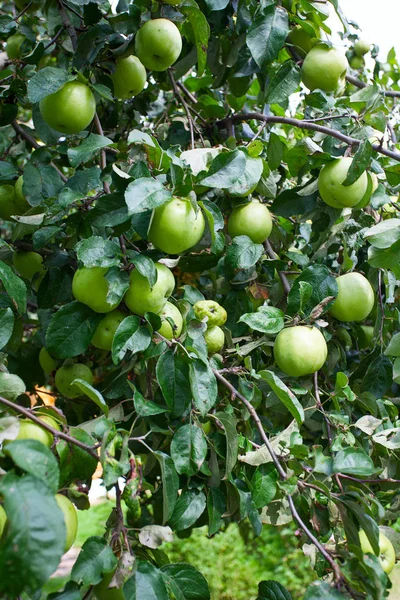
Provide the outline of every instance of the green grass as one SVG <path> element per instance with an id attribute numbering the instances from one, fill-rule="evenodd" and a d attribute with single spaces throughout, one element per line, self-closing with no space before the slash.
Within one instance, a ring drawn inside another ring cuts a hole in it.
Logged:
<path id="1" fill-rule="evenodd" d="M 314 579 L 314 573 L 309 565 L 309 561 L 297 547 L 297 541 L 290 527 L 277 528 L 265 526 L 260 537 L 254 538 L 250 534 L 250 539 L 245 543 L 236 524 L 230 524 L 226 530 L 210 539 L 206 534 L 206 528 L 194 530 L 191 536 L 186 539 L 175 538 L 174 542 L 162 546 L 172 562 L 189 562 L 201 571 L 209 583 L 212 594 L 212 600 L 254 600 L 257 595 L 257 585 L 261 580 L 273 579 L 279 582 L 289 590 L 295 600 L 303 598 L 305 588 Z M 79 511 L 79 524 L 76 544 L 81 546 L 90 535 L 103 535 L 105 524 L 113 506 L 112 502 L 105 502 L 92 507 L 87 511 Z"/>

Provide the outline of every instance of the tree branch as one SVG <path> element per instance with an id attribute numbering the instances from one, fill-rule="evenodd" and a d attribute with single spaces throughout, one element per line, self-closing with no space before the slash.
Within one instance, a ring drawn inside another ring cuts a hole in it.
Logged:
<path id="1" fill-rule="evenodd" d="M 368 84 L 350 75 L 346 75 L 346 80 L 357 88 L 362 89 L 368 86 Z M 400 98 L 400 91 L 384 90 L 383 92 L 386 97 Z"/>
<path id="2" fill-rule="evenodd" d="M 181 103 L 186 113 L 188 121 L 190 131 L 191 143 L 191 147 L 193 150 L 195 146 L 194 133 L 194 126 L 192 117 L 188 106 L 176 83 L 172 73 L 172 69 L 168 69 L 168 73 L 174 93 Z"/>
<path id="3" fill-rule="evenodd" d="M 278 270 L 278 274 L 281 280 L 285 295 L 288 296 L 289 293 L 291 288 L 288 280 L 284 272 Z M 279 256 L 275 253 L 268 239 L 264 242 L 264 245 L 266 252 L 271 259 L 275 260 L 279 260 Z"/>
<path id="4" fill-rule="evenodd" d="M 23 415 L 44 429 L 52 433 L 55 438 L 57 437 L 66 441 L 80 448 L 85 451 L 98 461 L 99 458 L 93 447 L 89 446 L 67 434 L 52 427 L 36 416 L 31 411 L 20 406 L 15 403 L 0 396 L 0 403 L 6 406 L 16 412 Z"/>
<path id="5" fill-rule="evenodd" d="M 69 36 L 71 40 L 72 47 L 74 52 L 76 51 L 78 42 L 76 32 L 74 27 L 71 22 L 63 4 L 62 0 L 58 0 L 58 4 L 60 16 L 63 24 L 68 31 Z"/>
<path id="6" fill-rule="evenodd" d="M 311 121 L 297 119 L 289 117 L 282 117 L 274 115 L 266 115 L 257 112 L 241 113 L 233 114 L 226 118 L 217 122 L 217 124 L 224 125 L 228 128 L 230 123 L 255 120 L 268 123 L 285 124 L 298 128 L 312 131 L 316 131 L 335 138 L 349 145 L 355 145 L 357 146 L 361 144 L 361 140 L 348 136 L 334 129 L 316 123 Z M 383 148 L 378 144 L 372 144 L 373 149 L 377 152 L 394 159 L 400 162 L 400 153 Z"/>

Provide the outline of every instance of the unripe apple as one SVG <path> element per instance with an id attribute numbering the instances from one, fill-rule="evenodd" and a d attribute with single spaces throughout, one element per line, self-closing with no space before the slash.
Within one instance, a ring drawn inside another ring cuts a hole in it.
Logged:
<path id="1" fill-rule="evenodd" d="M 23 43 L 26 39 L 26 36 L 21 33 L 17 33 L 12 35 L 7 39 L 6 50 L 7 55 L 9 59 L 20 59 L 22 54 L 21 51 L 21 47 Z"/>
<path id="2" fill-rule="evenodd" d="M 306 56 L 313 46 L 311 37 L 301 25 L 296 25 L 289 33 L 287 37 L 287 42 L 289 49 L 292 47 L 297 55 L 303 58 Z"/>
<path id="3" fill-rule="evenodd" d="M 156 263 L 155 266 L 157 270 L 157 280 L 152 289 L 147 278 L 140 274 L 137 269 L 133 270 L 130 275 L 130 286 L 125 295 L 124 300 L 129 309 L 133 312 L 142 316 L 147 312 L 159 313 L 171 295 L 175 286 L 175 279 L 169 268 L 160 263 Z"/>
<path id="4" fill-rule="evenodd" d="M 325 203 L 335 208 L 354 207 L 363 199 L 368 187 L 368 177 L 365 170 L 355 182 L 348 186 L 344 186 L 343 183 L 346 179 L 352 160 L 350 157 L 342 157 L 325 165 L 320 172 L 318 180 L 319 193 Z"/>
<path id="5" fill-rule="evenodd" d="M 110 312 L 118 306 L 119 302 L 110 303 L 107 299 L 109 288 L 109 283 L 105 277 L 108 271 L 107 267 L 81 267 L 74 274 L 72 285 L 72 291 L 75 299 L 90 307 L 94 311 L 100 313 L 105 313 Z"/>
<path id="6" fill-rule="evenodd" d="M 359 57 L 361 57 L 368 53 L 370 51 L 371 45 L 368 41 L 360 39 L 355 42 L 354 46 L 354 50 L 355 54 Z"/>
<path id="7" fill-rule="evenodd" d="M 335 92 L 344 86 L 348 63 L 346 56 L 338 50 L 327 46 L 323 44 L 318 44 L 311 49 L 304 60 L 302 68 L 302 81 L 310 90 L 321 89 L 327 92 Z"/>
<path id="8" fill-rule="evenodd" d="M 207 322 L 206 320 L 207 327 L 220 326 L 224 325 L 227 319 L 227 313 L 224 307 L 221 306 L 218 302 L 211 300 L 203 300 L 197 302 L 193 305 L 193 309 L 195 316 L 199 321 L 203 321 L 204 318 L 207 317 Z"/>
<path id="9" fill-rule="evenodd" d="M 74 385 L 73 382 L 76 379 L 82 379 L 92 385 L 93 381 L 93 375 L 89 367 L 80 363 L 74 363 L 66 365 L 66 363 L 56 371 L 55 378 L 55 385 L 60 393 L 67 398 L 73 399 L 79 397 L 82 393 L 78 386 Z"/>
<path id="10" fill-rule="evenodd" d="M 314 373 L 323 367 L 327 357 L 327 347 L 324 336 L 316 327 L 300 326 L 295 326 L 283 329 L 278 334 L 275 341 L 273 349 L 275 359 L 278 366 L 282 371 L 288 375 L 295 377 L 299 377 Z"/>
<path id="11" fill-rule="evenodd" d="M 369 315 L 373 308 L 375 300 L 374 292 L 371 285 L 367 279 L 360 273 L 353 272 L 339 276 L 336 280 L 338 287 L 338 294 L 329 312 L 336 319 L 343 322 L 358 321 L 362 321 Z"/>
<path id="12" fill-rule="evenodd" d="M 232 212 L 229 218 L 228 225 L 228 232 L 231 237 L 246 235 L 255 243 L 262 243 L 268 238 L 271 233 L 273 224 L 271 216 L 268 208 L 257 200 L 254 200 L 246 204 L 236 207 Z"/>
<path id="13" fill-rule="evenodd" d="M 159 333 L 169 340 L 179 337 L 182 331 L 183 325 L 183 319 L 181 313 L 177 307 L 170 302 L 166 302 L 162 310 L 158 313 L 162 320 L 162 324 L 158 332 Z M 171 318 L 174 323 L 174 328 L 172 328 L 167 318 Z"/>
<path id="14" fill-rule="evenodd" d="M 17 214 L 23 214 L 32 207 L 29 204 L 24 195 L 22 190 L 23 186 L 23 176 L 21 175 L 17 180 L 14 187 L 15 197 L 15 202 L 17 207 L 19 211 Z"/>
<path id="15" fill-rule="evenodd" d="M 369 348 L 372 344 L 374 336 L 374 327 L 370 325 L 362 325 L 357 328 L 357 332 L 358 346 L 361 349 L 365 349 Z"/>
<path id="16" fill-rule="evenodd" d="M 56 494 L 55 499 L 57 503 L 63 514 L 66 528 L 66 539 L 65 543 L 64 552 L 67 552 L 72 546 L 75 541 L 78 529 L 78 523 L 77 512 L 75 507 L 71 501 L 65 496 L 61 494 Z"/>
<path id="17" fill-rule="evenodd" d="M 200 208 L 196 212 L 189 199 L 183 198 L 175 198 L 155 209 L 148 235 L 148 239 L 158 248 L 164 252 L 170 254 L 179 254 L 195 246 L 201 239 L 203 235 L 205 227 L 205 222 L 203 214 Z"/>
<path id="18" fill-rule="evenodd" d="M 92 339 L 91 342 L 96 348 L 107 350 L 111 350 L 114 336 L 117 329 L 121 322 L 124 320 L 125 316 L 120 310 L 113 310 L 107 314 L 100 322 Z"/>
<path id="19" fill-rule="evenodd" d="M 43 257 L 38 253 L 31 251 L 18 251 L 13 254 L 13 265 L 21 277 L 31 282 L 36 275 L 38 283 L 42 280 L 47 270 L 43 263 Z"/>
<path id="20" fill-rule="evenodd" d="M 358 70 L 364 67 L 365 66 L 365 62 L 363 58 L 358 56 L 353 56 L 350 60 L 350 65 L 352 69 Z"/>
<path id="21" fill-rule="evenodd" d="M 15 190 L 13 185 L 5 184 L 0 186 L 0 218 L 4 220 L 8 221 L 12 220 L 10 215 L 15 215 L 19 213 L 16 205 L 15 194 Z"/>
<path id="22" fill-rule="evenodd" d="M 146 71 L 140 60 L 135 56 L 127 56 L 129 57 L 116 59 L 116 68 L 112 76 L 112 79 L 114 87 L 114 94 L 117 98 L 125 100 L 137 95 L 143 90 L 146 82 Z"/>
<path id="23" fill-rule="evenodd" d="M 164 71 L 176 62 L 182 50 L 182 39 L 179 30 L 173 22 L 162 18 L 147 21 L 138 31 L 135 38 L 135 47 L 136 53 L 140 60 L 147 69 L 155 71 Z"/>
<path id="24" fill-rule="evenodd" d="M 2 505 L 0 505 L 0 539 L 4 530 L 7 519 L 7 516 L 5 511 Z"/>
<path id="25" fill-rule="evenodd" d="M 352 339 L 350 334 L 348 330 L 343 327 L 338 327 L 335 332 L 335 336 L 343 343 L 345 350 L 349 350 L 352 346 Z"/>
<path id="26" fill-rule="evenodd" d="M 77 134 L 88 126 L 92 121 L 96 111 L 96 104 L 94 96 L 92 92 L 88 86 L 78 81 L 72 81 L 66 83 L 56 92 L 42 99 L 39 105 L 42 116 L 48 125 L 57 131 L 64 134 Z"/>
<path id="27" fill-rule="evenodd" d="M 48 447 L 51 447 L 54 439 L 53 434 L 42 427 L 38 424 L 29 419 L 20 419 L 19 424 L 19 431 L 16 440 L 23 440 L 30 439 L 38 441 Z M 41 421 L 49 425 L 55 429 L 60 430 L 59 424 L 50 415 L 38 415 Z M 2 444 L 6 452 L 7 445 L 12 441 L 7 440 Z"/>
<path id="28" fill-rule="evenodd" d="M 53 358 L 49 353 L 45 347 L 42 347 L 39 353 L 39 363 L 45 374 L 48 375 L 54 371 L 57 367 L 59 365 L 59 361 Z"/>
<path id="29" fill-rule="evenodd" d="M 219 352 L 223 348 L 225 341 L 225 336 L 223 330 L 218 326 L 212 326 L 207 329 L 204 335 L 205 340 L 207 348 L 209 354 L 214 354 Z"/>
<path id="30" fill-rule="evenodd" d="M 393 569 L 395 564 L 396 556 L 394 548 L 390 540 L 381 532 L 379 532 L 379 555 L 377 555 L 381 564 L 383 570 L 386 574 L 390 574 Z M 366 554 L 375 554 L 364 530 L 359 532 L 359 537 L 362 551 Z"/>

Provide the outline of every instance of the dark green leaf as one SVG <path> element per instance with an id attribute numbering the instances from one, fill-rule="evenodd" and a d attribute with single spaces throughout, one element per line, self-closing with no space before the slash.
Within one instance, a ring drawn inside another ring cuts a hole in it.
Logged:
<path id="1" fill-rule="evenodd" d="M 305 593 L 303 600 L 345 600 L 346 597 L 329 584 L 329 583 L 321 581 L 316 581 L 308 587 Z"/>
<path id="2" fill-rule="evenodd" d="M 164 576 L 178 600 L 210 600 L 210 593 L 206 579 L 196 568 L 189 564 L 183 563 L 166 564 L 160 569 Z"/>
<path id="3" fill-rule="evenodd" d="M 222 425 L 223 426 L 226 438 L 226 451 L 225 472 L 224 479 L 228 479 L 237 461 L 239 443 L 237 429 L 236 430 L 237 422 L 235 416 L 228 413 L 220 411 L 220 412 L 215 413 L 215 416 Z"/>
<path id="4" fill-rule="evenodd" d="M 188 20 L 192 28 L 197 51 L 197 64 L 198 62 L 197 75 L 200 77 L 203 73 L 206 66 L 208 43 L 210 35 L 210 27 L 205 16 L 198 7 L 191 5 L 189 7 L 185 1 L 179 5 L 179 11 L 188 17 Z"/>
<path id="5" fill-rule="evenodd" d="M 135 388 L 133 401 L 134 400 L 135 411 L 136 411 L 138 417 L 147 417 L 160 414 L 167 412 L 167 409 L 157 404 L 149 399 L 145 399 L 138 389 Z"/>
<path id="6" fill-rule="evenodd" d="M 104 399 L 101 393 L 86 381 L 82 379 L 76 379 L 72 382 L 74 386 L 77 387 L 99 407 L 103 413 L 107 416 L 109 411 L 109 408 Z"/>
<path id="7" fill-rule="evenodd" d="M 186 410 L 191 403 L 192 395 L 189 380 L 189 369 L 187 363 L 185 362 L 171 350 L 167 350 L 158 360 L 156 368 L 156 373 L 157 379 L 166 402 L 171 412 L 175 416 L 181 416 Z"/>
<path id="8" fill-rule="evenodd" d="M 301 309 L 308 316 L 314 308 L 330 296 L 334 298 L 324 305 L 324 312 L 330 308 L 334 301 L 338 293 L 338 287 L 335 279 L 330 273 L 329 269 L 324 265 L 315 264 L 303 270 L 302 274 L 294 281 L 288 297 L 288 303 L 287 314 L 294 315 Z M 310 285 L 312 290 L 308 301 L 304 302 L 304 298 L 305 288 L 301 294 L 301 281 Z"/>
<path id="9" fill-rule="evenodd" d="M 56 92 L 66 83 L 76 78 L 65 70 L 53 67 L 45 67 L 36 73 L 28 82 L 28 98 L 31 103 L 36 103 L 38 102 L 47 96 Z"/>
<path id="10" fill-rule="evenodd" d="M 286 407 L 291 414 L 296 420 L 299 425 L 304 422 L 304 410 L 294 393 L 284 384 L 276 374 L 271 371 L 263 370 L 265 371 L 260 371 L 259 375 L 266 381 L 279 399 Z"/>
<path id="11" fill-rule="evenodd" d="M 22 440 L 16 440 L 8 444 L 5 450 L 7 454 L 19 468 L 45 482 L 50 489 L 51 489 L 55 495 L 59 488 L 59 478 L 60 474 L 57 460 L 49 448 L 39 441 L 32 439 L 26 439 Z"/>
<path id="12" fill-rule="evenodd" d="M 24 381 L 20 377 L 16 375 L 4 372 L 0 372 L 0 395 L 9 400 L 13 401 L 17 399 L 18 397 L 24 393 L 26 389 Z"/>
<path id="13" fill-rule="evenodd" d="M 118 364 L 124 357 L 127 352 L 129 351 L 133 353 L 141 352 L 147 349 L 151 342 L 151 335 L 149 329 L 140 325 L 140 318 L 132 315 L 127 317 L 121 322 L 116 331 L 113 339 L 112 348 L 112 357 L 114 364 Z"/>
<path id="14" fill-rule="evenodd" d="M 252 330 L 270 334 L 277 334 L 284 326 L 284 314 L 280 309 L 270 306 L 263 306 L 258 309 L 256 313 L 247 313 L 241 316 L 238 322 L 245 322 Z"/>
<path id="15" fill-rule="evenodd" d="M 176 430 L 171 442 L 171 458 L 173 459 L 177 473 L 191 476 L 196 474 L 200 469 L 205 459 L 207 452 L 207 443 L 201 428 L 191 424 L 187 424 Z"/>
<path id="16" fill-rule="evenodd" d="M 189 491 L 185 491 L 177 500 L 174 511 L 168 522 L 172 529 L 178 531 L 184 530 L 195 524 L 195 523 L 205 510 L 206 504 L 206 499 L 203 492 Z"/>
<path id="17" fill-rule="evenodd" d="M 229 268 L 233 270 L 240 269 L 248 269 L 254 266 L 263 254 L 264 250 L 262 244 L 255 244 L 247 235 L 242 235 L 240 236 L 236 236 L 228 248 L 226 256 L 226 261 Z"/>
<path id="18" fill-rule="evenodd" d="M 271 79 L 266 92 L 266 102 L 273 104 L 280 104 L 287 107 L 289 96 L 295 92 L 299 85 L 301 80 L 301 72 L 299 67 L 292 61 L 287 61 L 283 63 L 275 74 Z M 276 168 L 280 165 L 275 166 L 271 166 L 271 169 Z M 271 134 L 276 137 L 276 134 Z"/>
<path id="19" fill-rule="evenodd" d="M 83 545 L 80 553 L 72 569 L 71 579 L 77 583 L 83 585 L 95 585 L 101 582 L 103 574 L 109 573 L 115 569 L 118 561 L 111 548 L 105 539 L 97 536 L 93 536 L 88 538 Z"/>
<path id="20" fill-rule="evenodd" d="M 249 48 L 253 58 L 259 67 L 263 69 L 278 56 L 279 51 L 283 46 L 289 31 L 288 18 L 288 13 L 280 7 L 274 5 L 270 5 L 265 8 L 262 14 L 253 21 L 248 30 L 246 40 L 247 45 Z"/>
<path id="21" fill-rule="evenodd" d="M 4 309 L 0 309 L 0 349 L 6 345 L 10 338 L 13 332 L 14 322 L 14 314 L 10 308 L 6 308 Z"/>
<path id="22" fill-rule="evenodd" d="M 200 412 L 202 416 L 205 416 L 216 403 L 218 390 L 216 379 L 210 367 L 199 360 L 194 360 L 189 367 L 189 374 L 190 386 L 195 406 Z"/>
<path id="23" fill-rule="evenodd" d="M 228 188 L 236 183 L 246 170 L 246 156 L 241 150 L 236 150 L 232 152 L 222 152 L 215 157 L 212 162 L 206 176 L 200 179 L 199 183 L 204 186 L 216 188 Z"/>
<path id="24" fill-rule="evenodd" d="M 67 154 L 72 167 L 76 167 L 82 163 L 87 162 L 102 149 L 112 144 L 112 140 L 102 135 L 91 134 L 78 145 L 72 148 L 68 148 Z"/>
<path id="25" fill-rule="evenodd" d="M 334 473 L 340 473 L 362 477 L 368 477 L 376 473 L 376 469 L 372 460 L 364 451 L 358 448 L 348 447 L 338 452 L 334 459 L 333 467 Z"/>
<path id="26" fill-rule="evenodd" d="M 292 600 L 292 596 L 279 582 L 271 580 L 260 582 L 258 588 L 258 594 L 257 600 Z"/>
<path id="27" fill-rule="evenodd" d="M 2 261 L 0 261 L 0 278 L 5 290 L 10 297 L 20 315 L 24 313 L 26 309 L 27 296 L 27 292 L 25 284 L 19 277 L 15 275 L 11 267 L 10 267 Z"/>
<path id="28" fill-rule="evenodd" d="M 176 472 L 172 458 L 163 452 L 155 452 L 154 454 L 160 464 L 162 480 L 163 504 L 163 524 L 165 524 L 171 517 L 174 511 L 178 496 L 179 484 L 179 478 Z"/>
<path id="29" fill-rule="evenodd" d="M 83 263 L 85 267 L 109 267 L 119 265 L 120 261 L 120 246 L 113 241 L 104 239 L 98 236 L 92 236 L 92 237 L 82 240 L 76 245 L 75 249 L 78 259 Z"/>
<path id="30" fill-rule="evenodd" d="M 99 323 L 103 315 L 94 312 L 87 306 L 81 303 L 75 301 L 62 307 L 53 315 L 46 333 L 46 346 L 50 354 L 55 358 L 63 359 L 76 356 L 83 353 L 88 347 L 93 337 Z"/>
<path id="31" fill-rule="evenodd" d="M 359 179 L 359 178 L 365 171 L 370 165 L 372 158 L 373 150 L 370 141 L 366 138 L 359 146 L 353 158 L 353 160 L 348 171 L 347 176 L 343 184 L 344 186 L 348 186 L 352 184 Z"/>
<path id="32" fill-rule="evenodd" d="M 96 469 L 98 461 L 94 456 L 89 455 L 87 451 L 77 446 L 60 439 L 57 444 L 56 450 L 60 460 L 60 486 L 64 487 L 77 480 L 86 481 L 90 481 L 92 476 Z M 81 442 L 90 447 L 96 444 L 91 435 L 82 429 L 71 427 L 69 431 L 69 435 Z"/>

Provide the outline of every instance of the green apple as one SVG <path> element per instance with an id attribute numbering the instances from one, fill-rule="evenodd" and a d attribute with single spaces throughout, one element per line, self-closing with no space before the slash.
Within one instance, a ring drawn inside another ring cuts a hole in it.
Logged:
<path id="1" fill-rule="evenodd" d="M 146 71 L 143 65 L 136 56 L 127 56 L 129 57 L 116 59 L 116 68 L 112 76 L 112 79 L 114 87 L 114 94 L 117 98 L 125 100 L 137 95 L 143 90 L 146 82 Z"/>
<path id="2" fill-rule="evenodd" d="M 79 397 L 82 393 L 78 386 L 74 385 L 73 382 L 76 379 L 82 379 L 92 385 L 93 381 L 93 374 L 89 367 L 80 363 L 73 363 L 69 364 L 65 364 L 56 371 L 55 378 L 55 385 L 60 393 L 67 398 L 73 399 Z"/>
<path id="3" fill-rule="evenodd" d="M 114 336 L 117 329 L 121 322 L 124 320 L 125 316 L 120 310 L 113 310 L 106 315 L 100 322 L 92 339 L 91 343 L 97 348 L 105 350 L 111 350 Z"/>
<path id="4" fill-rule="evenodd" d="M 295 377 L 299 377 L 314 373 L 320 369 L 325 363 L 327 356 L 327 346 L 324 337 L 317 327 L 299 326 L 284 328 L 278 334 L 275 341 L 273 349 L 275 359 L 278 366 L 282 371 L 288 375 Z"/>
<path id="5" fill-rule="evenodd" d="M 219 352 L 223 348 L 225 341 L 225 336 L 223 330 L 218 326 L 212 326 L 207 329 L 204 335 L 205 340 L 207 348 L 209 354 L 214 354 Z"/>
<path id="6" fill-rule="evenodd" d="M 308 33 L 305 28 L 300 25 L 296 25 L 289 33 L 286 41 L 290 49 L 292 47 L 296 54 L 302 58 L 306 56 L 311 49 L 313 45 L 312 40 L 313 39 Z"/>
<path id="7" fill-rule="evenodd" d="M 147 312 L 159 313 L 163 308 L 172 293 L 175 286 L 175 279 L 169 268 L 160 263 L 155 264 L 157 272 L 157 281 L 151 289 L 148 279 L 139 273 L 137 269 L 133 270 L 130 275 L 130 286 L 124 297 L 125 303 L 132 312 L 142 316 Z"/>
<path id="8" fill-rule="evenodd" d="M 367 189 L 363 197 L 354 207 L 357 210 L 364 208 L 369 204 L 372 196 L 376 190 L 379 184 L 377 177 L 374 173 L 367 172 Z"/>
<path id="9" fill-rule="evenodd" d="M 302 70 L 302 81 L 310 90 L 321 89 L 327 92 L 335 92 L 344 87 L 348 63 L 346 56 L 338 50 L 327 46 L 323 44 L 317 44 L 308 53 L 303 63 Z"/>
<path id="10" fill-rule="evenodd" d="M 390 574 L 394 568 L 395 564 L 396 557 L 394 548 L 390 540 L 381 532 L 379 534 L 379 555 L 377 555 L 381 564 L 383 570 L 386 574 Z M 360 530 L 359 536 L 361 547 L 364 554 L 375 554 L 365 532 Z"/>
<path id="11" fill-rule="evenodd" d="M 268 208 L 257 200 L 254 200 L 246 204 L 236 207 L 232 212 L 229 218 L 228 225 L 228 232 L 231 237 L 246 235 L 255 243 L 262 243 L 270 236 L 272 229 L 272 219 Z"/>
<path id="12" fill-rule="evenodd" d="M 176 62 L 182 50 L 182 39 L 178 28 L 172 21 L 162 18 L 147 21 L 138 31 L 135 38 L 135 47 L 136 53 L 140 60 L 147 69 L 155 71 L 164 71 Z"/>
<path id="13" fill-rule="evenodd" d="M 20 33 L 15 33 L 17 34 L 12 35 L 7 39 L 6 50 L 7 55 L 9 59 L 20 59 L 22 55 L 21 50 L 22 43 L 26 40 L 26 36 Z"/>
<path id="14" fill-rule="evenodd" d="M 15 202 L 19 212 L 15 214 L 23 214 L 32 207 L 29 204 L 24 195 L 22 190 L 23 186 L 23 176 L 21 175 L 17 180 L 14 187 L 15 195 Z"/>
<path id="15" fill-rule="evenodd" d="M 4 530 L 7 519 L 7 516 L 5 511 L 2 505 L 0 505 L 0 539 Z"/>
<path id="16" fill-rule="evenodd" d="M 367 279 L 360 273 L 353 272 L 339 276 L 336 280 L 338 287 L 338 294 L 329 312 L 336 319 L 343 322 L 358 321 L 362 321 L 369 315 L 373 308 L 375 300 L 374 292 L 371 285 Z"/>
<path id="17" fill-rule="evenodd" d="M 374 336 L 374 327 L 369 325 L 362 325 L 357 328 L 357 333 L 358 345 L 359 349 L 366 349 L 372 346 Z"/>
<path id="18" fill-rule="evenodd" d="M 362 57 L 370 51 L 371 45 L 368 41 L 360 39 L 355 42 L 354 46 L 354 50 L 355 54 L 359 57 Z"/>
<path id="19" fill-rule="evenodd" d="M 183 324 L 183 319 L 181 313 L 177 307 L 170 302 L 166 302 L 162 310 L 158 313 L 162 320 L 162 324 L 158 332 L 166 338 L 170 340 L 174 338 L 178 338 L 182 332 Z M 171 318 L 174 323 L 173 329 L 167 318 Z"/>
<path id="20" fill-rule="evenodd" d="M 93 119 L 96 111 L 96 104 L 94 96 L 92 92 L 88 86 L 78 81 L 72 81 L 66 83 L 56 92 L 42 99 L 39 105 L 42 116 L 48 125 L 57 131 L 64 134 L 77 134 L 88 126 Z"/>
<path id="21" fill-rule="evenodd" d="M 350 60 L 350 65 L 352 69 L 357 70 L 358 70 L 364 67 L 365 66 L 365 62 L 363 58 L 358 56 L 353 56 Z"/>
<path id="22" fill-rule="evenodd" d="M 111 588 L 109 586 L 113 578 L 116 569 L 107 574 L 103 575 L 102 581 L 98 584 L 94 586 L 93 591 L 97 600 L 127 600 L 123 590 L 115 587 Z"/>
<path id="23" fill-rule="evenodd" d="M 29 281 L 32 281 L 36 277 L 39 283 L 42 280 L 47 270 L 43 263 L 43 257 L 38 253 L 30 251 L 18 251 L 13 254 L 13 264 L 20 276 Z"/>
<path id="24" fill-rule="evenodd" d="M 215 301 L 211 300 L 204 300 L 196 302 L 193 306 L 193 311 L 197 320 L 202 321 L 206 318 L 206 323 L 208 327 L 219 326 L 224 325 L 227 319 L 227 312 L 220 304 Z"/>
<path id="25" fill-rule="evenodd" d="M 179 254 L 195 246 L 201 239 L 203 235 L 205 227 L 205 222 L 203 214 L 200 208 L 196 212 L 189 199 L 181 198 L 173 198 L 173 199 L 154 210 L 153 216 L 148 235 L 148 239 L 158 248 L 164 252 L 170 254 Z"/>
<path id="26" fill-rule="evenodd" d="M 10 216 L 18 214 L 18 211 L 16 203 L 14 186 L 9 184 L 0 185 L 0 219 L 8 221 L 12 220 Z"/>
<path id="27" fill-rule="evenodd" d="M 53 358 L 49 353 L 45 347 L 42 347 L 39 353 L 39 363 L 45 374 L 48 375 L 52 373 L 59 365 L 59 361 Z"/>
<path id="28" fill-rule="evenodd" d="M 364 171 L 358 179 L 350 185 L 344 187 L 343 183 L 346 179 L 348 171 L 352 162 L 352 157 L 342 157 L 331 162 L 324 166 L 320 172 L 318 180 L 319 193 L 325 203 L 335 208 L 354 207 L 363 199 L 368 187 L 368 180 L 367 173 Z"/>
<path id="29" fill-rule="evenodd" d="M 21 419 L 19 422 L 20 425 L 18 434 L 15 440 L 21 440 L 32 439 L 40 442 L 46 446 L 51 447 L 53 443 L 53 434 L 29 419 Z M 55 429 L 60 430 L 59 424 L 51 416 L 45 415 L 38 415 L 41 421 L 49 425 Z M 8 440 L 4 442 L 3 447 L 5 448 L 12 441 Z"/>
<path id="30" fill-rule="evenodd" d="M 90 307 L 94 311 L 100 313 L 105 313 L 113 311 L 118 305 L 119 301 L 111 303 L 106 299 L 109 291 L 109 284 L 106 277 L 109 268 L 103 267 L 81 267 L 74 274 L 72 285 L 72 291 L 75 299 Z"/>
<path id="31" fill-rule="evenodd" d="M 335 336 L 343 343 L 345 350 L 349 350 L 352 346 L 352 339 L 350 334 L 348 330 L 343 327 L 338 327 L 335 332 Z"/>
<path id="32" fill-rule="evenodd" d="M 65 496 L 61 494 L 56 494 L 55 499 L 57 503 L 63 514 L 66 528 L 66 538 L 64 550 L 66 552 L 70 549 L 75 541 L 77 535 L 78 527 L 78 523 L 77 512 L 75 507 L 73 503 Z"/>

